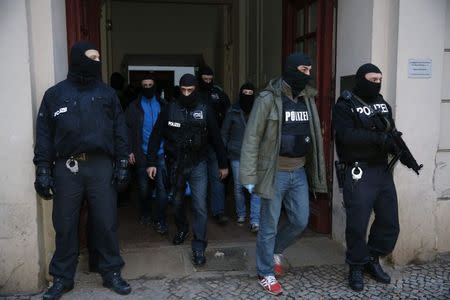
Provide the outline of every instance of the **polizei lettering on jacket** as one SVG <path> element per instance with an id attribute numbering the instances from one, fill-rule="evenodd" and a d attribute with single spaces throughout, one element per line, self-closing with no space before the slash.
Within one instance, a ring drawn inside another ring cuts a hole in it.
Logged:
<path id="1" fill-rule="evenodd" d="M 374 111 L 379 111 L 382 113 L 389 113 L 387 105 L 383 103 L 379 103 L 377 104 L 373 104 L 372 106 Z M 366 114 L 364 115 L 370 116 L 371 112 L 371 109 L 367 106 L 363 106 L 359 107 L 356 107 L 357 112 L 361 114 Z"/>
<path id="2" fill-rule="evenodd" d="M 181 124 L 177 122 L 169 121 L 168 122 L 168 126 L 179 128 L 181 127 Z"/>
<path id="3" fill-rule="evenodd" d="M 309 121 L 308 111 L 285 111 L 285 122 L 294 122 Z"/>
<path id="4" fill-rule="evenodd" d="M 54 117 L 58 116 L 60 114 L 67 112 L 67 107 L 63 107 L 61 108 L 55 112 L 54 113 Z"/>

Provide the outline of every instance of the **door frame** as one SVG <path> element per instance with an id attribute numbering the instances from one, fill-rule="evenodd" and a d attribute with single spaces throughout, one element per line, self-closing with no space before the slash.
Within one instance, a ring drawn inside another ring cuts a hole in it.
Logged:
<path id="1" fill-rule="evenodd" d="M 313 195 L 310 205 L 311 209 L 310 224 L 313 230 L 322 233 L 331 233 L 333 164 L 334 148 L 332 129 L 331 126 L 331 110 L 334 103 L 334 74 L 333 57 L 335 54 L 333 49 L 336 0 L 283 0 L 283 43 L 282 47 L 283 59 L 283 65 L 287 56 L 295 51 L 296 32 L 297 20 L 297 9 L 313 2 L 317 2 L 317 28 L 315 33 L 317 44 L 317 54 L 316 58 L 317 64 L 317 77 L 315 81 L 318 93 L 316 101 L 321 123 L 323 139 L 327 183 L 329 192 L 326 194 Z M 305 14 L 305 25 L 308 20 L 307 14 Z"/>

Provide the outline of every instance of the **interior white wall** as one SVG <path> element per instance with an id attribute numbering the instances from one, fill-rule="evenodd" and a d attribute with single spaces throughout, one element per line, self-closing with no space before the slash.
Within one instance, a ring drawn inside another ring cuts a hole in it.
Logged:
<path id="1" fill-rule="evenodd" d="M 111 34 L 112 42 L 112 71 L 120 71 L 122 59 L 124 54 L 202 54 L 209 65 L 215 70 L 217 59 L 217 47 L 222 46 L 219 40 L 222 35 L 221 30 L 222 25 L 221 6 L 215 5 L 165 4 L 118 1 L 112 1 L 111 10 L 112 30 Z M 219 82 L 221 76 L 217 73 Z"/>

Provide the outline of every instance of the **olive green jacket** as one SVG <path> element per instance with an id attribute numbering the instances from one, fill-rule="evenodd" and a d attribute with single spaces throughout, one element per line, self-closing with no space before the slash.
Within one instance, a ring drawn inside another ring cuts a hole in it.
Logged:
<path id="1" fill-rule="evenodd" d="M 240 159 L 240 180 L 243 185 L 251 184 L 255 184 L 255 193 L 260 196 L 267 199 L 273 199 L 275 194 L 275 177 L 278 167 L 279 150 L 281 142 L 282 116 L 282 101 L 281 97 L 282 93 L 292 98 L 292 93 L 290 87 L 281 78 L 277 78 L 270 81 L 267 87 L 260 92 L 255 102 L 246 127 Z M 307 173 L 309 186 L 310 190 L 315 193 L 327 193 L 327 187 L 323 146 L 320 122 L 315 102 L 315 97 L 317 93 L 314 88 L 307 86 L 301 93 L 305 100 L 310 118 L 310 124 L 312 148 L 306 158 L 305 168 Z"/>

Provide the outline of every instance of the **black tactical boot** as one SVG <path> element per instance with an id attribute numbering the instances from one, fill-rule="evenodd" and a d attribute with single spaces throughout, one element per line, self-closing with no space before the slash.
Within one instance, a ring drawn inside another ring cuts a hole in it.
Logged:
<path id="1" fill-rule="evenodd" d="M 64 285 L 63 280 L 64 279 L 58 278 L 54 278 L 54 281 L 52 286 L 44 293 L 43 298 L 45 300 L 55 300 L 59 299 L 62 295 L 69 291 L 73 289 L 73 283 L 69 285 Z"/>
<path id="2" fill-rule="evenodd" d="M 174 237 L 173 240 L 173 244 L 177 245 L 181 244 L 185 241 L 189 234 L 189 232 L 187 231 L 178 231 Z"/>
<path id="3" fill-rule="evenodd" d="M 349 282 L 349 286 L 354 290 L 357 291 L 361 291 L 364 289 L 363 270 L 363 266 L 359 265 L 350 265 L 349 277 L 348 278 Z"/>
<path id="4" fill-rule="evenodd" d="M 131 292 L 131 288 L 129 284 L 124 280 L 122 278 L 119 272 L 115 272 L 105 276 L 103 279 L 103 286 L 108 288 L 121 295 L 126 295 L 130 293 Z"/>
<path id="5" fill-rule="evenodd" d="M 391 280 L 390 276 L 383 270 L 379 262 L 379 258 L 376 256 L 371 256 L 369 261 L 364 267 L 364 271 L 367 273 L 375 280 L 382 283 L 388 284 L 392 281 Z"/>
<path id="6" fill-rule="evenodd" d="M 206 263 L 206 259 L 204 253 L 205 252 L 200 250 L 197 250 L 193 251 L 193 261 L 194 265 L 199 266 L 201 266 L 205 264 Z"/>

